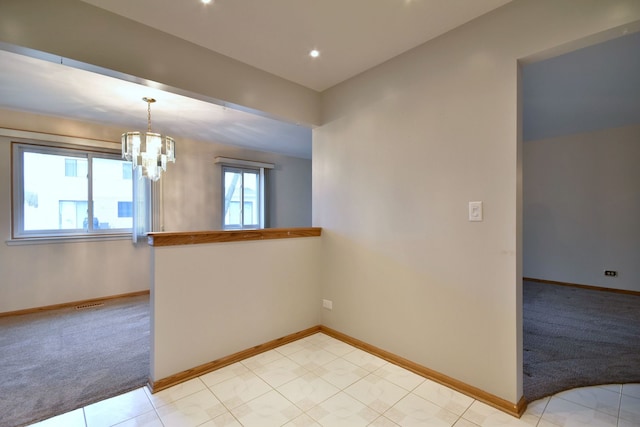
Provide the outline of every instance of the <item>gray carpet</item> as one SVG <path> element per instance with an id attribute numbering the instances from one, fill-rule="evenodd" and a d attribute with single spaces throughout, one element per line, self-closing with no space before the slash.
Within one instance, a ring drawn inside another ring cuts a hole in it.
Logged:
<path id="1" fill-rule="evenodd" d="M 101 307 L 78 310 L 71 308 L 26 315 L 0 318 L 0 427 L 23 426 L 56 415 L 138 388 L 146 384 L 149 376 L 149 295 L 109 300 Z"/>
<path id="2" fill-rule="evenodd" d="M 577 387 L 615 383 L 640 383 L 640 296 L 525 281 L 523 287 L 524 375 L 524 397 L 530 402 L 561 391 Z"/>

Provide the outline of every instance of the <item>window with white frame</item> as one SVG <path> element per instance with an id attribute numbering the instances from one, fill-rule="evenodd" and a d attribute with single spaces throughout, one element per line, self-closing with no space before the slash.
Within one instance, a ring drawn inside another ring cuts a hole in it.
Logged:
<path id="1" fill-rule="evenodd" d="M 255 169 L 251 169 L 228 166 L 223 166 L 224 195 L 223 208 L 223 229 L 260 228 L 261 206 L 262 203 L 260 195 L 260 171 Z"/>
<path id="2" fill-rule="evenodd" d="M 52 238 L 61 237 L 131 233 L 133 225 L 131 210 L 132 198 L 131 163 L 123 160 L 116 154 L 80 149 L 22 143 L 13 143 L 13 238 L 47 237 Z"/>
<path id="3" fill-rule="evenodd" d="M 265 182 L 266 178 L 265 169 L 272 169 L 275 165 L 267 163 L 219 157 L 215 161 L 222 165 L 222 228 L 226 230 L 265 228 L 265 206 L 267 197 L 265 189 Z"/>

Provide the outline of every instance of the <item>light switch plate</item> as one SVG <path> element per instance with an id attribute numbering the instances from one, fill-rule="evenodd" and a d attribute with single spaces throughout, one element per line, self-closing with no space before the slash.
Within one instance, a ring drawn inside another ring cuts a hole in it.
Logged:
<path id="1" fill-rule="evenodd" d="M 483 205 L 482 201 L 472 201 L 470 202 L 469 203 L 469 221 L 482 221 L 483 219 Z"/>

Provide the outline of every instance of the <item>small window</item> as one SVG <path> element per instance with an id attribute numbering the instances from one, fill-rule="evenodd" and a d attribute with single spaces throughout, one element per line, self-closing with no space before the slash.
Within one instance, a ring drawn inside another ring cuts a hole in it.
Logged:
<path id="1" fill-rule="evenodd" d="M 133 223 L 131 214 L 132 186 L 131 180 L 123 178 L 123 171 L 132 165 L 113 154 L 47 146 L 14 143 L 13 152 L 14 189 L 13 194 L 13 238 L 44 237 L 131 232 Z"/>
<path id="2" fill-rule="evenodd" d="M 263 209 L 262 203 L 261 170 L 257 169 L 240 168 L 228 166 L 223 166 L 223 229 L 261 228 Z"/>
<path id="3" fill-rule="evenodd" d="M 132 209 L 132 202 L 130 201 L 119 201 L 118 204 L 118 217 L 121 218 L 129 218 L 133 216 Z"/>
<path id="4" fill-rule="evenodd" d="M 87 161 L 82 159 L 72 158 L 65 158 L 65 177 L 87 177 Z"/>

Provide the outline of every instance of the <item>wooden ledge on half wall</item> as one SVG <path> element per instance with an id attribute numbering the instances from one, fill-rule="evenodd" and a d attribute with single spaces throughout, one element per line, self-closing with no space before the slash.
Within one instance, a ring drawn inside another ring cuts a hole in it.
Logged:
<path id="1" fill-rule="evenodd" d="M 153 247 L 198 244 L 234 242 L 275 239 L 282 239 L 306 237 L 317 237 L 321 235 L 321 227 L 297 227 L 295 228 L 273 228 L 259 229 L 227 230 L 172 232 L 156 232 L 148 233 L 148 244 Z"/>

